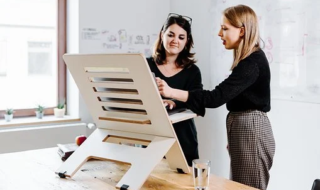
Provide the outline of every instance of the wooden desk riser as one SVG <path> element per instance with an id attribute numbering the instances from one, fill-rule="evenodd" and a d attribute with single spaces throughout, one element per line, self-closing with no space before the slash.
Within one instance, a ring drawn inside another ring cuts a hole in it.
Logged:
<path id="1" fill-rule="evenodd" d="M 105 159 L 131 164 L 130 168 L 115 187 L 120 188 L 134 190 L 139 190 L 154 168 L 161 160 L 165 154 L 170 167 L 180 172 L 189 173 L 190 171 L 172 125 L 172 120 L 181 121 L 189 118 L 183 117 L 173 119 L 169 117 L 163 105 L 163 101 L 159 93 L 152 74 L 144 56 L 140 54 L 65 54 L 63 57 L 68 69 L 75 81 L 92 117 L 97 128 L 83 144 L 70 156 L 68 160 L 64 163 L 56 170 L 56 174 L 63 178 L 68 177 L 73 177 L 80 167 L 90 158 Z M 128 142 L 136 144 L 148 145 L 146 149 L 138 149 L 131 147 L 118 145 Z M 113 142 L 108 141 L 111 136 Z M 193 113 L 191 118 L 197 116 Z"/>

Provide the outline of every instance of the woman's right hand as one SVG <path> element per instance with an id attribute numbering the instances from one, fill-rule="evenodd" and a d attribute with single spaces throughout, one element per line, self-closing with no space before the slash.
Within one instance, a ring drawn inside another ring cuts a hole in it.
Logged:
<path id="1" fill-rule="evenodd" d="M 158 77 L 156 77 L 156 80 L 160 94 L 165 97 L 170 98 L 171 98 L 172 94 L 172 90 L 174 90 L 169 86 L 168 85 L 166 82 Z"/>
<path id="2" fill-rule="evenodd" d="M 171 88 L 165 81 L 157 77 L 156 76 L 156 81 L 158 88 L 159 91 L 162 96 L 167 98 L 171 98 L 179 101 L 186 102 L 188 100 L 189 92 L 187 91 Z"/>

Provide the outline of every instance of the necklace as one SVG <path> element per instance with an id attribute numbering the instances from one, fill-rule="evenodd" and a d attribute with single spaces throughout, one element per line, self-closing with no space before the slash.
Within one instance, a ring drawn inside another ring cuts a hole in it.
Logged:
<path id="1" fill-rule="evenodd" d="M 179 70 L 180 72 L 180 68 L 177 68 L 177 67 L 176 63 L 173 63 L 171 64 L 165 61 L 162 65 L 163 69 L 164 67 L 165 74 L 166 72 L 168 76 L 166 77 L 170 77 L 173 76 L 178 73 Z M 167 69 L 166 65 L 172 65 L 172 64 L 176 67 L 172 67 L 172 69 L 170 69 L 170 67 Z"/>
<path id="2" fill-rule="evenodd" d="M 166 72 L 170 75 L 171 75 L 171 72 L 168 71 L 164 63 L 163 66 Z"/>

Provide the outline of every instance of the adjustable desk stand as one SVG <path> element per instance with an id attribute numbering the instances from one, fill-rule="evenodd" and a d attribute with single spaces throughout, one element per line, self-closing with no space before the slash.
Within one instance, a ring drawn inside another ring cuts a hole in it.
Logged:
<path id="1" fill-rule="evenodd" d="M 116 186 L 116 188 L 138 190 L 143 184 L 157 164 L 158 164 L 165 155 L 170 167 L 175 170 L 182 173 L 189 173 L 190 171 L 172 125 L 173 123 L 196 117 L 196 114 L 189 111 L 175 114 L 169 117 L 164 106 L 156 85 L 145 58 L 139 54 L 119 54 L 71 55 L 72 54 L 63 56 L 67 66 L 75 81 L 98 128 L 94 131 L 84 143 L 66 160 L 56 172 L 61 178 L 72 177 L 83 164 L 91 158 L 115 161 L 130 164 L 130 168 Z M 125 145 L 128 143 L 146 145 L 146 148 L 142 148 Z"/>

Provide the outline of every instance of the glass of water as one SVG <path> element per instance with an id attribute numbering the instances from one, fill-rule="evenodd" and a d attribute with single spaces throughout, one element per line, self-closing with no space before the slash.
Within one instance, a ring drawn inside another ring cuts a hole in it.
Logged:
<path id="1" fill-rule="evenodd" d="M 210 168 L 211 164 L 210 160 L 200 159 L 196 159 L 192 161 L 193 175 L 194 184 L 195 190 L 207 190 L 209 186 Z"/>

